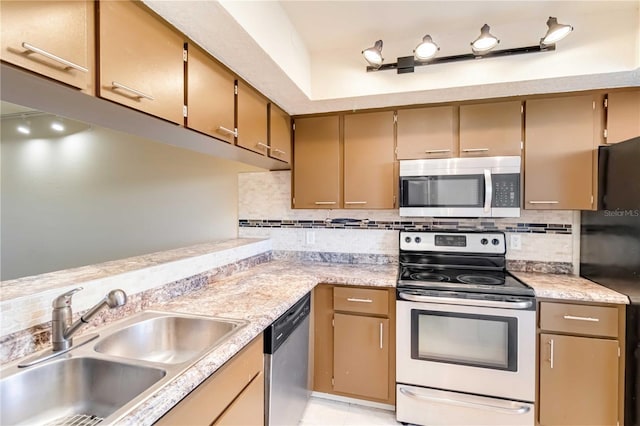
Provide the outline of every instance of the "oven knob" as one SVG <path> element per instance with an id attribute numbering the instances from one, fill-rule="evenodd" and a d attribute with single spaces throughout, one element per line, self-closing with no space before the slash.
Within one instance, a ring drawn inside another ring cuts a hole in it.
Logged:
<path id="1" fill-rule="evenodd" d="M 421 241 L 421 237 L 416 237 L 415 240 L 415 241 L 418 245 Z"/>
<path id="2" fill-rule="evenodd" d="M 406 243 L 410 243 L 411 241 L 411 237 L 405 237 L 405 241 Z"/>
<path id="3" fill-rule="evenodd" d="M 480 242 L 481 242 L 482 245 L 486 245 L 488 244 L 488 240 L 486 238 L 482 238 Z"/>
<path id="4" fill-rule="evenodd" d="M 495 238 L 492 240 L 492 244 L 494 245 L 498 245 L 499 244 L 499 240 Z"/>

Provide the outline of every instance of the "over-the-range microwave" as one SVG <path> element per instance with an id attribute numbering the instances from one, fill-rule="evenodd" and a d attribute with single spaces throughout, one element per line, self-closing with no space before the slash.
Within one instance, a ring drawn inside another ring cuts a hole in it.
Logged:
<path id="1" fill-rule="evenodd" d="M 400 216 L 427 217 L 520 217 L 521 193 L 521 158 L 517 155 L 496 157 L 434 159 L 412 160 L 400 160 Z"/>

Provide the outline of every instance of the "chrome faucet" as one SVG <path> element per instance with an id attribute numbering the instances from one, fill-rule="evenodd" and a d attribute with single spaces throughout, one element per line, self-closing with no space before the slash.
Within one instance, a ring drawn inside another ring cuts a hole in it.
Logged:
<path id="1" fill-rule="evenodd" d="M 73 343 L 72 336 L 81 328 L 96 314 L 104 307 L 115 308 L 126 304 L 127 297 L 124 291 L 119 289 L 110 291 L 100 302 L 90 309 L 76 321 L 72 323 L 72 318 L 71 299 L 74 294 L 84 288 L 80 287 L 74 289 L 59 296 L 53 301 L 52 324 L 52 346 L 53 352 L 55 352 L 69 349 Z"/>

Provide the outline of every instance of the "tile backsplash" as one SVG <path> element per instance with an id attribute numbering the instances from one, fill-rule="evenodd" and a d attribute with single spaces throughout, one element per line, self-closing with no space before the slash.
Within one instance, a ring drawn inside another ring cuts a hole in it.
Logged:
<path id="1" fill-rule="evenodd" d="M 395 256 L 398 251 L 398 231 L 406 229 L 423 229 L 496 230 L 505 232 L 507 236 L 507 258 L 514 268 L 549 270 L 549 264 L 556 264 L 556 271 L 566 273 L 577 272 L 578 251 L 576 242 L 579 229 L 579 215 L 571 211 L 536 211 L 522 210 L 520 218 L 480 218 L 476 219 L 416 218 L 400 217 L 397 210 L 291 209 L 291 171 L 272 172 L 246 173 L 239 174 L 239 237 L 271 237 L 275 256 L 291 257 L 293 252 L 308 253 L 307 258 L 314 258 L 311 253 L 325 253 L 315 258 L 327 258 L 328 254 L 343 254 L 352 259 L 356 255 Z M 511 235 L 518 235 L 521 242 L 520 249 L 511 245 Z"/>

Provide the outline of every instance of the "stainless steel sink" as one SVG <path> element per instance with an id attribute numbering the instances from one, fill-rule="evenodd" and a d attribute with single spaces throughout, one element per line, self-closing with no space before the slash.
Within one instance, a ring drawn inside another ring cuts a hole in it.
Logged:
<path id="1" fill-rule="evenodd" d="M 87 357 L 60 359 L 26 369 L 0 380 L 0 425 L 27 424 L 48 424 L 52 423 L 71 424 L 67 421 L 84 419 L 86 424 L 96 424 L 125 405 L 166 375 L 166 371 L 156 368 Z"/>
<path id="2" fill-rule="evenodd" d="M 168 315 L 142 320 L 117 331 L 101 340 L 94 348 L 97 352 L 113 356 L 158 363 L 169 364 L 179 364 L 192 360 L 204 351 L 216 345 L 230 335 L 239 325 L 238 321 L 220 319 L 185 316 Z"/>
<path id="3" fill-rule="evenodd" d="M 19 367 L 20 360 L 2 368 L 0 372 L 0 425 L 41 425 L 45 424 L 94 425 L 102 422 L 109 424 L 115 422 L 179 375 L 245 325 L 247 321 L 153 311 L 146 311 L 98 330 L 99 336 L 95 341 L 95 345 L 87 344 L 72 348 L 69 352 L 50 358 L 45 357 L 37 364 L 24 368 Z M 49 350 L 35 355 L 37 359 L 48 354 Z"/>

